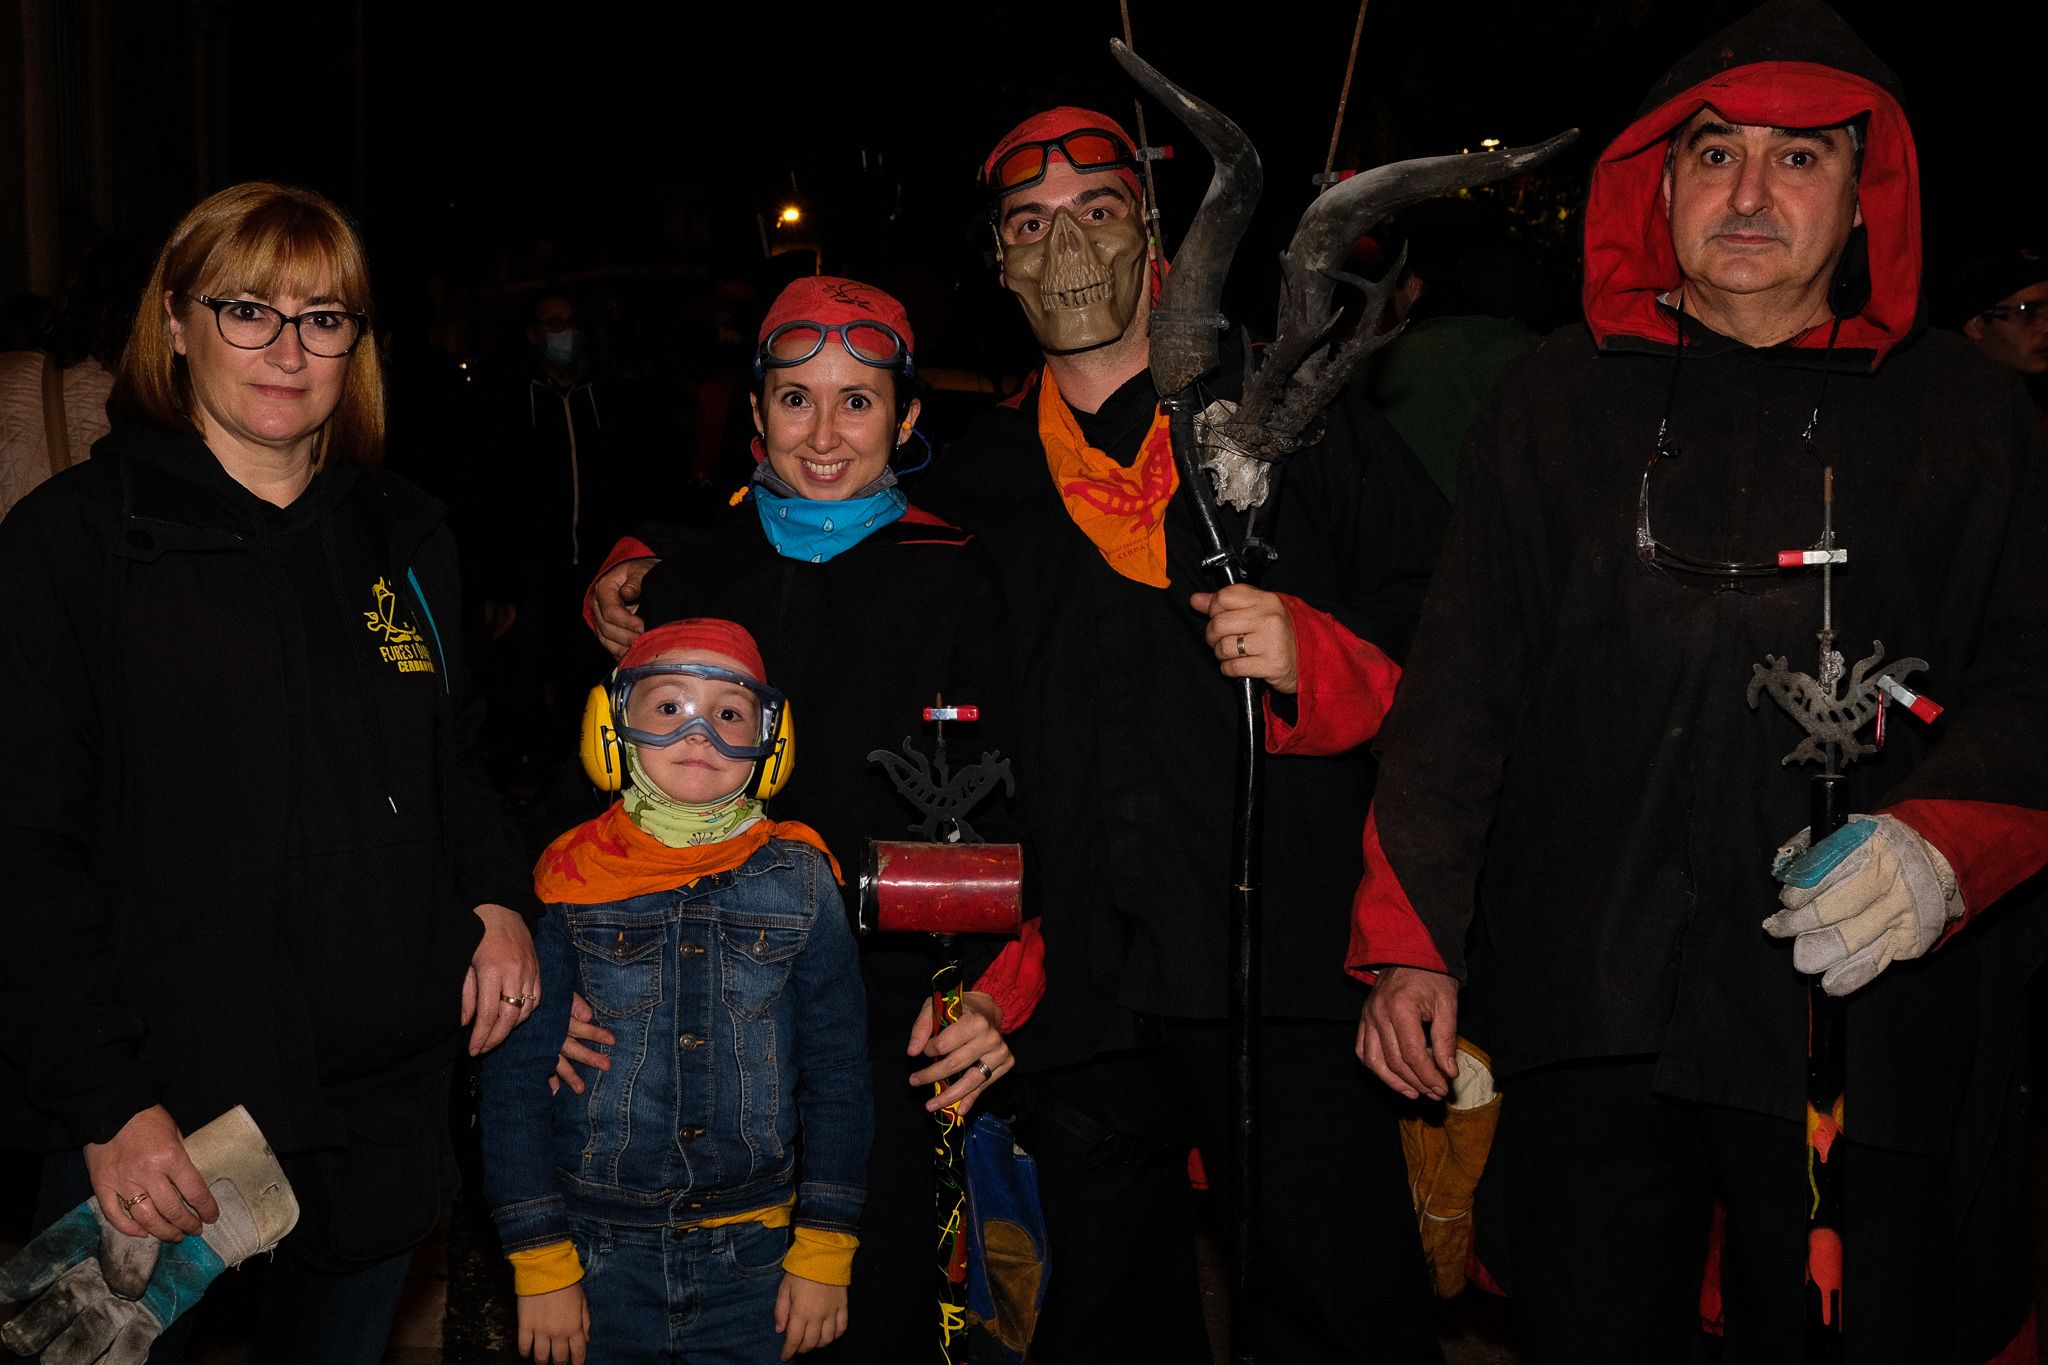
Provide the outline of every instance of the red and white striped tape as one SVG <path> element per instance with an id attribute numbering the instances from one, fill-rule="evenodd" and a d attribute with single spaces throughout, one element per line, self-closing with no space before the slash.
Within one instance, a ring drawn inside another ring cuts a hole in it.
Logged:
<path id="1" fill-rule="evenodd" d="M 1777 552 L 1777 565 L 1781 568 L 1791 568 L 1835 564 L 1847 564 L 1849 552 L 1845 549 L 1830 550 L 1788 550 Z"/>
<path id="2" fill-rule="evenodd" d="M 1893 699 L 1908 708 L 1916 717 L 1924 722 L 1931 723 L 1942 713 L 1943 708 L 1931 699 L 1908 689 L 1888 675 L 1881 675 L 1877 680 L 1878 685 Z"/>

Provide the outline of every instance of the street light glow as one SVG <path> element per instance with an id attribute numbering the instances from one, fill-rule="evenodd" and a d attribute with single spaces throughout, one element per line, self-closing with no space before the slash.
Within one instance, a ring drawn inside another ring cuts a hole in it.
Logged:
<path id="1" fill-rule="evenodd" d="M 792 204 L 782 208 L 779 215 L 779 222 L 785 225 L 793 225 L 801 222 L 802 214 L 800 208 Z"/>

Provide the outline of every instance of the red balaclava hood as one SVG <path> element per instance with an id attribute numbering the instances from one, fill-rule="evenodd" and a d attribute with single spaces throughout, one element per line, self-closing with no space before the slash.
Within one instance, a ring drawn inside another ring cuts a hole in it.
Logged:
<path id="1" fill-rule="evenodd" d="M 1911 332 L 1918 314 L 1922 253 L 1917 154 L 1906 118 L 1885 71 L 1831 12 L 1811 0 L 1776 0 L 1707 42 L 1663 82 L 1719 62 L 1722 68 L 1656 102 L 1609 145 L 1595 166 L 1586 210 L 1584 312 L 1597 343 L 1622 336 L 1675 345 L 1676 320 L 1656 302 L 1681 282 L 1662 192 L 1668 138 L 1702 108 L 1710 106 L 1731 123 L 1790 128 L 1831 127 L 1866 118 L 1858 196 L 1868 241 L 1871 294 L 1861 309 L 1842 320 L 1837 346 L 1872 352 L 1872 368 Z M 1792 341 L 1797 347 L 1823 347 L 1831 329 L 1820 325 Z M 1746 43 L 1766 60 L 1744 61 Z M 1815 60 L 1793 59 L 1801 50 Z"/>

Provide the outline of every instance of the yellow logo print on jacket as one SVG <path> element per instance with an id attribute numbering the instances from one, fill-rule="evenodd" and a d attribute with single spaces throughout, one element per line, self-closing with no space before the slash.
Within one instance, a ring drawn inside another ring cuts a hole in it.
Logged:
<path id="1" fill-rule="evenodd" d="M 435 666 L 423 636 L 408 623 L 400 621 L 396 615 L 398 597 L 381 576 L 372 588 L 376 609 L 365 612 L 367 629 L 382 636 L 383 642 L 379 647 L 379 656 L 401 672 L 435 672 Z"/>

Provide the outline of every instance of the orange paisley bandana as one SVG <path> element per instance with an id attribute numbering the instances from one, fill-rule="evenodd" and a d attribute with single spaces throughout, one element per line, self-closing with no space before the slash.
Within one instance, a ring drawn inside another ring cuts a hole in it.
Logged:
<path id="1" fill-rule="evenodd" d="M 1159 588 L 1169 587 L 1164 513 L 1179 483 L 1170 442 L 1167 416 L 1159 411 L 1142 441 L 1137 459 L 1128 470 L 1101 450 L 1087 445 L 1075 416 L 1060 395 L 1052 373 L 1042 372 L 1038 427 L 1050 473 L 1073 522 L 1089 537 L 1110 567 L 1127 578 Z"/>
<path id="2" fill-rule="evenodd" d="M 547 848 L 534 870 L 534 888 L 543 903 L 602 904 L 644 894 L 681 888 L 700 878 L 739 867 L 771 838 L 806 843 L 831 856 L 819 834 L 802 823 L 761 820 L 719 843 L 677 848 L 666 845 L 637 827 L 624 812 L 622 803 L 614 803 L 604 814 L 565 833 Z M 834 876 L 840 876 L 838 863 L 832 860 Z"/>

